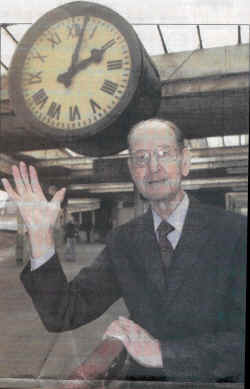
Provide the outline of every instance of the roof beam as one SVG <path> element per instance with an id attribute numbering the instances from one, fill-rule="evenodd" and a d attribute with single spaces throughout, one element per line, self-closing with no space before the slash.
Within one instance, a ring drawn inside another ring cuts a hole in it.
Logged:
<path id="1" fill-rule="evenodd" d="M 66 209 L 67 207 L 67 211 L 71 213 L 78 212 L 91 211 L 96 210 L 100 208 L 100 199 L 92 198 L 74 198 L 72 199 L 68 199 Z"/>
<path id="2" fill-rule="evenodd" d="M 170 53 L 162 55 L 154 56 L 152 58 L 157 67 L 160 74 L 160 77 L 163 83 L 184 80 L 190 80 L 223 76 L 229 76 L 229 75 L 249 73 L 249 45 L 247 44 L 240 45 L 220 47 L 174 53 Z"/>
<path id="3" fill-rule="evenodd" d="M 194 190 L 208 188 L 231 188 L 237 186 L 237 188 L 243 187 L 245 188 L 248 182 L 247 174 L 243 176 L 214 177 L 202 179 L 184 179 L 182 185 L 185 190 Z M 73 184 L 69 185 L 67 189 L 70 191 L 81 191 L 87 193 L 105 193 L 128 192 L 134 192 L 134 184 L 131 182 L 126 182 L 114 183 L 108 182 L 110 183 L 102 183 L 80 184 Z"/>
<path id="4" fill-rule="evenodd" d="M 57 166 L 58 167 L 64 167 L 73 169 L 77 169 L 88 170 L 93 169 L 93 164 L 94 160 L 93 158 L 79 157 L 72 157 L 70 158 L 57 158 L 45 160 L 39 160 L 39 161 L 35 163 L 38 168 L 53 167 Z"/>
<path id="5" fill-rule="evenodd" d="M 51 182 L 56 181 L 62 184 L 67 183 L 73 180 L 87 183 L 92 182 L 112 182 L 129 181 L 131 180 L 127 162 L 128 155 L 117 156 L 91 159 L 87 158 L 68 158 L 39 161 L 37 164 L 33 163 L 38 169 L 42 168 L 40 175 L 42 180 Z M 194 173 L 196 177 L 200 175 L 204 176 L 214 174 L 217 168 L 217 175 L 226 174 L 238 168 L 245 172 L 248 167 L 248 146 L 235 146 L 233 147 L 226 147 L 195 149 L 191 149 L 191 178 Z M 65 175 L 65 170 L 56 176 L 55 170 L 49 170 L 55 167 L 65 168 L 69 171 Z"/>
<path id="6" fill-rule="evenodd" d="M 122 161 L 126 162 L 129 154 L 125 154 L 121 155 L 117 155 L 98 158 L 80 157 L 66 158 L 58 158 L 39 160 L 35 163 L 36 167 L 40 168 L 51 167 L 62 167 L 76 169 L 92 169 L 97 162 L 102 164 L 109 163 L 112 161 Z M 230 158 L 234 159 L 239 158 L 248 158 L 248 146 L 233 146 L 231 147 L 220 147 L 210 148 L 190 149 L 191 157 L 194 158 L 213 158 L 226 159 Z"/>
<path id="7" fill-rule="evenodd" d="M 249 44 L 206 49 L 161 55 L 152 58 L 158 68 L 162 84 L 162 99 L 158 114 L 163 117 L 174 122 L 182 128 L 187 138 L 195 138 L 224 135 L 248 133 L 249 111 Z"/>

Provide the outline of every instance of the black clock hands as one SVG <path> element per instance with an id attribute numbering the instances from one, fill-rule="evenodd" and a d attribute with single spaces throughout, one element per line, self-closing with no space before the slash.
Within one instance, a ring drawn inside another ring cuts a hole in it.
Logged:
<path id="1" fill-rule="evenodd" d="M 57 81 L 63 83 L 65 87 L 69 87 L 71 84 L 72 78 L 80 71 L 86 68 L 92 63 L 97 63 L 101 61 L 103 56 L 104 51 L 102 49 L 100 50 L 96 49 L 92 49 L 91 52 L 91 56 L 81 61 L 77 64 L 72 67 L 65 73 L 63 73 L 58 76 Z"/>
<path id="2" fill-rule="evenodd" d="M 86 16 L 84 20 L 84 23 L 80 31 L 79 36 L 74 52 L 72 56 L 72 60 L 70 68 L 67 70 L 69 70 L 77 63 L 79 58 L 79 54 L 81 46 L 83 40 L 83 36 L 87 26 L 87 24 L 90 18 L 88 17 L 90 16 Z"/>
<path id="3" fill-rule="evenodd" d="M 72 79 L 77 73 L 86 68 L 92 63 L 98 63 L 102 60 L 104 52 L 106 51 L 109 46 L 103 46 L 103 48 L 99 49 L 92 49 L 91 52 L 91 56 L 81 61 L 77 64 L 75 64 L 69 68 L 67 72 L 58 75 L 57 80 L 58 82 L 63 83 L 65 87 L 69 87 L 71 85 Z"/>

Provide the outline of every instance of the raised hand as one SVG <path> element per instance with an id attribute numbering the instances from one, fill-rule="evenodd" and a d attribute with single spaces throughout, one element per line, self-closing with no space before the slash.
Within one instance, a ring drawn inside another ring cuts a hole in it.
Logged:
<path id="1" fill-rule="evenodd" d="M 119 339 L 123 343 L 126 348 L 128 353 L 141 365 L 147 367 L 152 367 L 154 368 L 163 366 L 161 350 L 159 341 L 151 336 L 147 331 L 131 320 L 123 317 L 119 317 L 119 319 L 112 322 L 104 334 L 104 338 L 111 337 Z"/>
<path id="2" fill-rule="evenodd" d="M 9 196 L 17 205 L 22 216 L 29 233 L 32 249 L 32 254 L 34 258 L 42 256 L 48 249 L 53 246 L 53 228 L 60 210 L 60 204 L 64 197 L 65 192 L 65 188 L 62 189 L 56 192 L 51 201 L 47 200 L 40 185 L 36 169 L 32 166 L 27 167 L 25 163 L 21 162 L 19 166 L 13 166 L 12 171 L 15 184 L 15 190 L 6 178 L 2 179 L 3 186 Z"/>

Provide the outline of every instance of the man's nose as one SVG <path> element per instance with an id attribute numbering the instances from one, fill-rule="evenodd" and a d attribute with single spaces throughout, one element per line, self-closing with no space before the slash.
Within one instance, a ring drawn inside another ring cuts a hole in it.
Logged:
<path id="1" fill-rule="evenodd" d="M 149 161 L 149 168 L 151 172 L 155 172 L 158 171 L 159 167 L 159 163 L 156 153 L 151 153 Z"/>

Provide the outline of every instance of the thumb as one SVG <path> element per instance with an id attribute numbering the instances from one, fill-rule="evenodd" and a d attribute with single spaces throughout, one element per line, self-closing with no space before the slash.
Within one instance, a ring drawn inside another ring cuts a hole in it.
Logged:
<path id="1" fill-rule="evenodd" d="M 55 193 L 52 199 L 51 198 L 51 202 L 60 202 L 60 204 L 63 200 L 65 195 L 66 189 L 67 188 L 63 188 L 61 189 Z"/>

